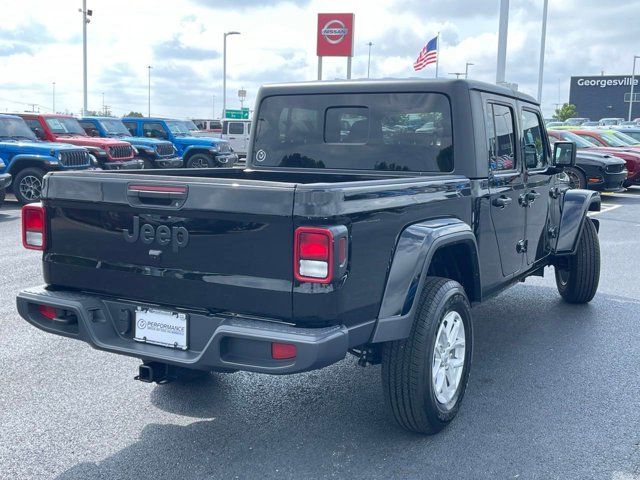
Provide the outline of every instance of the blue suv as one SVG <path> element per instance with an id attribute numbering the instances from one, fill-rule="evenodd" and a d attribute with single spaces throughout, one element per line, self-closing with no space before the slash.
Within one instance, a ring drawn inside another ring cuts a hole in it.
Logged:
<path id="1" fill-rule="evenodd" d="M 0 115 L 0 174 L 9 174 L 13 177 L 12 190 L 18 201 L 23 204 L 40 201 L 44 175 L 49 172 L 57 170 L 86 169 L 90 167 L 91 160 L 87 150 L 82 147 L 66 144 L 39 141 L 35 135 L 22 118 L 12 115 Z M 7 181 L 0 176 L 0 185 Z"/>
<path id="2" fill-rule="evenodd" d="M 153 138 L 171 141 L 183 159 L 186 168 L 202 168 L 231 167 L 238 162 L 238 157 L 233 151 L 227 141 L 217 138 L 192 136 L 189 122 L 175 119 L 155 118 L 124 117 L 122 121 L 133 137 Z"/>
<path id="3" fill-rule="evenodd" d="M 138 152 L 138 157 L 143 159 L 144 163 L 144 168 L 179 168 L 183 166 L 183 159 L 177 154 L 177 150 L 170 141 L 160 140 L 156 138 L 149 138 L 138 136 L 132 136 L 127 128 L 120 119 L 105 117 L 84 117 L 78 121 L 88 136 L 108 138 L 116 138 L 128 142 L 135 147 Z"/>

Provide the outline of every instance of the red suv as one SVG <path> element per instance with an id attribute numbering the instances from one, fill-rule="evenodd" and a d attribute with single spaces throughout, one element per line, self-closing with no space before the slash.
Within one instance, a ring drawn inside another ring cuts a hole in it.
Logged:
<path id="1" fill-rule="evenodd" d="M 37 137 L 42 140 L 71 144 L 84 147 L 94 156 L 99 166 L 104 169 L 138 169 L 143 167 L 143 161 L 139 159 L 134 159 L 136 152 L 130 143 L 118 139 L 93 137 L 88 136 L 76 118 L 67 115 L 47 114 L 38 114 L 20 113 L 19 116 L 23 118 Z"/>

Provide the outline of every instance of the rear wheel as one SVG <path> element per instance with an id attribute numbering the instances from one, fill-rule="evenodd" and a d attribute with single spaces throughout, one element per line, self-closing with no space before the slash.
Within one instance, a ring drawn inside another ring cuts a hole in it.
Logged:
<path id="1" fill-rule="evenodd" d="M 155 168 L 153 162 L 152 162 L 148 159 L 143 159 L 143 169 L 153 169 Z"/>
<path id="2" fill-rule="evenodd" d="M 387 343 L 383 346 L 382 363 L 382 375 L 385 400 L 390 407 L 397 422 L 405 429 L 421 433 L 432 434 L 439 431 L 452 421 L 457 413 L 466 388 L 470 370 L 473 339 L 470 306 L 462 286 L 454 281 L 437 277 L 428 277 L 423 288 L 410 335 L 407 339 Z"/>
<path id="3" fill-rule="evenodd" d="M 577 168 L 573 167 L 566 167 L 565 172 L 569 178 L 569 184 L 570 188 L 575 189 L 584 189 L 587 187 L 587 183 L 586 178 L 583 172 Z"/>
<path id="4" fill-rule="evenodd" d="M 555 267 L 555 274 L 558 291 L 565 301 L 572 303 L 587 303 L 594 297 L 598 287 L 600 272 L 600 251 L 598 235 L 594 223 L 587 217 L 584 222 L 577 249 L 575 255 L 560 260 Z"/>
<path id="5" fill-rule="evenodd" d="M 209 155 L 202 153 L 196 153 L 189 157 L 186 164 L 186 168 L 209 168 L 211 165 L 211 158 Z"/>
<path id="6" fill-rule="evenodd" d="M 37 168 L 27 168 L 20 171 L 16 176 L 13 183 L 13 191 L 18 201 L 22 204 L 32 203 L 40 201 L 41 197 L 43 182 L 45 171 Z"/>

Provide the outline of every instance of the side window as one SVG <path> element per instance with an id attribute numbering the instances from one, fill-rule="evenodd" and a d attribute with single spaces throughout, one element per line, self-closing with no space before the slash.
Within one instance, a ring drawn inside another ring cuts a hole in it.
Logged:
<path id="1" fill-rule="evenodd" d="M 230 122 L 229 125 L 228 129 L 229 129 L 228 133 L 230 134 L 237 135 L 242 135 L 244 132 L 244 124 L 240 122 Z"/>
<path id="2" fill-rule="evenodd" d="M 162 123 L 144 123 L 142 126 L 143 136 L 147 137 L 164 139 L 168 138 L 167 134 L 164 129 Z"/>
<path id="3" fill-rule="evenodd" d="M 137 136 L 137 132 L 136 123 L 132 122 L 123 122 L 123 123 L 132 136 Z"/>
<path id="4" fill-rule="evenodd" d="M 366 143 L 369 137 L 369 129 L 370 129 L 368 108 L 364 107 L 331 107 L 326 110 L 324 141 L 327 143 L 342 143 L 359 144 Z"/>
<path id="5" fill-rule="evenodd" d="M 593 137 L 589 135 L 582 134 L 578 134 L 579 136 L 592 143 L 593 143 L 598 146 L 606 146 L 605 144 L 595 137 Z"/>
<path id="6" fill-rule="evenodd" d="M 81 126 L 85 131 L 87 135 L 94 137 L 99 137 L 100 135 L 98 130 L 95 125 L 91 122 L 83 121 L 79 122 Z"/>
<path id="7" fill-rule="evenodd" d="M 547 167 L 547 150 L 544 139 L 541 120 L 538 114 L 529 110 L 522 110 L 522 121 L 523 127 L 522 142 L 523 148 L 530 147 L 528 148 L 534 147 L 536 152 L 536 166 L 526 165 L 531 169 L 541 169 Z"/>
<path id="8" fill-rule="evenodd" d="M 490 169 L 493 171 L 503 171 L 516 169 L 515 145 L 514 130 L 514 119 L 512 107 L 496 104 L 489 104 L 487 109 L 486 116 Z"/>

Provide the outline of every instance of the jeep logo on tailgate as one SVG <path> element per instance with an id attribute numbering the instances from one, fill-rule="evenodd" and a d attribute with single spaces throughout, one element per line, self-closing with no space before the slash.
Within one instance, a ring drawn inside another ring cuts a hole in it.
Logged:
<path id="1" fill-rule="evenodd" d="M 140 227 L 140 220 L 139 216 L 134 216 L 133 223 L 133 231 L 131 232 L 127 229 L 123 229 L 123 235 L 126 241 L 130 243 L 134 243 L 139 239 L 145 244 L 152 244 L 154 241 L 161 246 L 171 245 L 173 252 L 178 252 L 179 248 L 183 248 L 188 244 L 189 236 L 189 231 L 184 227 L 170 227 L 166 225 L 160 225 L 156 228 L 150 224 L 144 224 Z"/>

